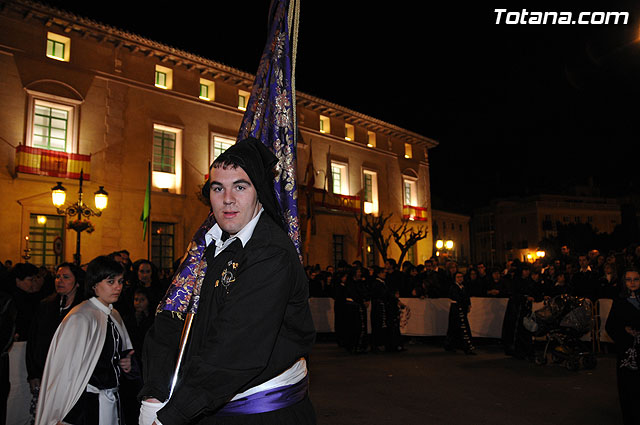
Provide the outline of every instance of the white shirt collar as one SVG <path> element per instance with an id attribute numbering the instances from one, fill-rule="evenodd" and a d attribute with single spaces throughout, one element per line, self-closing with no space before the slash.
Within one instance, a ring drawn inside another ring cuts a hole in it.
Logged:
<path id="1" fill-rule="evenodd" d="M 108 315 L 112 313 L 111 312 L 113 308 L 112 304 L 109 304 L 109 306 L 105 306 L 101 301 L 99 301 L 97 297 L 91 297 L 89 301 L 96 307 L 101 311 Z"/>
<path id="2" fill-rule="evenodd" d="M 205 240 L 206 246 L 213 242 L 215 243 L 216 249 L 215 255 L 222 251 L 236 239 L 240 239 L 243 248 L 251 238 L 258 221 L 265 208 L 261 208 L 257 215 L 248 223 L 235 235 L 223 242 L 221 238 L 222 236 L 222 230 L 217 222 L 205 235 Z"/>

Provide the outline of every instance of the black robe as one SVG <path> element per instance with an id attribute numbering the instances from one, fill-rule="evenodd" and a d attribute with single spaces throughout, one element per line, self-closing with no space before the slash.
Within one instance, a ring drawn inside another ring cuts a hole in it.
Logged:
<path id="1" fill-rule="evenodd" d="M 471 338 L 471 333 L 467 315 L 471 306 L 471 300 L 467 288 L 461 287 L 454 283 L 450 288 L 449 297 L 452 302 L 450 305 L 447 333 L 445 343 L 445 349 L 450 350 L 461 349 L 468 353 L 474 350 Z"/>
<path id="2" fill-rule="evenodd" d="M 640 411 L 637 405 L 640 395 L 640 369 L 633 370 L 623 365 L 628 359 L 627 350 L 634 348 L 634 338 L 624 328 L 628 326 L 635 330 L 640 331 L 640 310 L 634 306 L 626 299 L 616 298 L 613 302 L 605 327 L 608 334 L 614 340 L 617 357 L 616 367 L 618 391 L 624 424 L 640 424 Z M 636 358 L 636 367 L 640 366 L 640 358 Z M 635 350 L 640 351 L 640 347 L 636 346 Z"/>
<path id="3" fill-rule="evenodd" d="M 158 412 L 158 419 L 164 424 L 211 424 L 224 421 L 213 415 L 235 395 L 275 377 L 286 370 L 302 357 L 307 357 L 315 338 L 315 331 L 308 303 L 308 280 L 289 236 L 264 212 L 259 219 L 251 238 L 244 247 L 239 238 L 214 258 L 213 242 L 205 254 L 208 265 L 201 292 L 198 311 L 193 321 L 189 343 L 175 390 L 167 405 Z M 144 386 L 139 395 L 167 401 L 183 323 L 175 314 L 164 310 L 156 318 L 146 337 L 143 356 Z M 232 273 L 236 279 L 227 287 L 220 282 L 223 271 Z"/>

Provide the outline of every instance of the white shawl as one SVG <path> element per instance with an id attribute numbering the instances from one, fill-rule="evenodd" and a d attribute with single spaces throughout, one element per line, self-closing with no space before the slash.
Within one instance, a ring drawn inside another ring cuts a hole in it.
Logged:
<path id="1" fill-rule="evenodd" d="M 96 365 L 105 341 L 107 329 L 107 316 L 110 315 L 122 339 L 122 346 L 124 350 L 133 348 L 129 336 L 118 312 L 111 305 L 107 307 L 94 297 L 76 306 L 64 319 L 58 328 L 50 345 L 42 379 L 35 421 L 35 425 L 54 425 L 63 420 L 66 415 L 73 407 L 85 390 Z"/>

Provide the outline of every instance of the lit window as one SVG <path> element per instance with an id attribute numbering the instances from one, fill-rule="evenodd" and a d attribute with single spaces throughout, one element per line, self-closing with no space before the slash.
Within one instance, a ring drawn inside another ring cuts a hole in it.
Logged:
<path id="1" fill-rule="evenodd" d="M 68 104 L 58 102 L 59 98 L 55 98 L 56 101 L 49 100 L 49 96 L 39 93 L 30 92 L 29 103 L 28 131 L 26 144 L 33 147 L 69 153 L 78 153 L 77 138 L 77 110 L 79 103 L 73 100 L 68 100 Z"/>
<path id="2" fill-rule="evenodd" d="M 347 164 L 332 161 L 331 166 L 333 189 L 333 193 L 345 195 L 349 195 L 348 182 L 348 169 Z"/>
<path id="3" fill-rule="evenodd" d="M 416 180 L 403 179 L 403 195 L 404 205 L 417 206 L 417 199 Z"/>
<path id="4" fill-rule="evenodd" d="M 330 121 L 329 117 L 321 115 L 320 116 L 319 127 L 319 131 L 323 133 L 330 133 Z"/>
<path id="5" fill-rule="evenodd" d="M 404 156 L 409 159 L 412 158 L 412 145 L 408 143 L 405 143 L 405 152 Z"/>
<path id="6" fill-rule="evenodd" d="M 376 133 L 374 132 L 368 131 L 368 141 L 367 146 L 370 147 L 376 147 Z"/>
<path id="7" fill-rule="evenodd" d="M 200 82 L 199 98 L 204 100 L 211 101 L 215 98 L 215 89 L 214 82 L 209 80 L 203 79 L 201 77 Z"/>
<path id="8" fill-rule="evenodd" d="M 345 140 L 350 141 L 354 140 L 354 126 L 350 124 L 345 124 Z"/>
<path id="9" fill-rule="evenodd" d="M 70 38 L 56 34 L 48 31 L 47 36 L 46 56 L 50 58 L 62 61 L 68 62 L 70 57 Z"/>
<path id="10" fill-rule="evenodd" d="M 229 138 L 223 137 L 216 135 L 212 135 L 212 146 L 211 150 L 213 157 L 210 162 L 213 162 L 220 155 L 224 152 L 231 146 L 235 144 L 234 140 Z"/>
<path id="11" fill-rule="evenodd" d="M 377 174 L 376 172 L 368 170 L 363 170 L 363 187 L 364 209 L 365 214 L 377 214 L 379 209 L 378 204 L 378 197 Z"/>
<path id="12" fill-rule="evenodd" d="M 154 124 L 152 175 L 152 183 L 154 187 L 175 193 L 181 193 L 181 175 L 182 153 L 182 130 L 161 125 Z"/>
<path id="13" fill-rule="evenodd" d="M 160 65 L 156 65 L 155 70 L 155 86 L 159 88 L 166 89 L 172 89 L 172 69 L 164 67 Z"/>
<path id="14" fill-rule="evenodd" d="M 28 238 L 31 258 L 30 261 L 33 265 L 54 267 L 61 262 L 61 256 L 56 253 L 56 245 L 64 249 L 64 241 L 66 232 L 64 224 L 65 216 L 54 215 L 30 214 L 29 240 Z"/>
<path id="15" fill-rule="evenodd" d="M 36 105 L 34 113 L 33 133 L 32 144 L 35 147 L 66 152 L 66 146 L 68 130 L 69 111 L 45 105 Z"/>
<path id="16" fill-rule="evenodd" d="M 154 141 L 153 150 L 154 156 L 153 167 L 153 171 L 158 171 L 168 173 L 175 174 L 175 152 L 177 135 L 175 132 L 156 129 L 154 132 Z"/>
<path id="17" fill-rule="evenodd" d="M 245 111 L 246 110 L 250 95 L 250 93 L 242 90 L 238 90 L 238 109 Z"/>

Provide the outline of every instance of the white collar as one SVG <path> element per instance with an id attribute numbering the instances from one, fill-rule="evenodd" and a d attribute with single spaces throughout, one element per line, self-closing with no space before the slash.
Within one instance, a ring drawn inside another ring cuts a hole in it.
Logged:
<path id="1" fill-rule="evenodd" d="M 100 301 L 99 301 L 97 297 L 93 297 L 89 299 L 90 302 L 101 311 L 106 314 L 109 315 L 111 314 L 113 307 L 111 303 L 107 306 L 106 306 Z"/>
<path id="2" fill-rule="evenodd" d="M 252 236 L 258 221 L 265 208 L 261 208 L 257 215 L 249 222 L 235 235 L 223 242 L 221 238 L 222 236 L 222 230 L 217 222 L 205 235 L 205 242 L 207 247 L 212 242 L 214 242 L 216 247 L 216 251 L 215 255 L 222 251 L 236 239 L 240 239 L 243 248 Z"/>

